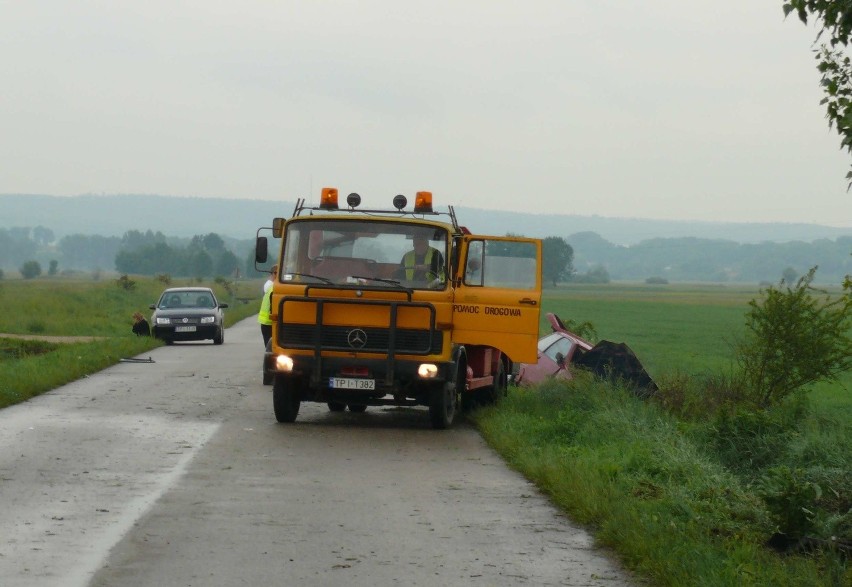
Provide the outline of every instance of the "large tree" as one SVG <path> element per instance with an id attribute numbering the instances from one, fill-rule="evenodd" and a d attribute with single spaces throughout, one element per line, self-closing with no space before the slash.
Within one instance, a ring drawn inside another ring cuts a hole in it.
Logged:
<path id="1" fill-rule="evenodd" d="M 803 23 L 808 23 L 809 19 L 818 20 L 815 54 L 825 96 L 820 103 L 826 105 L 826 114 L 830 128 L 835 128 L 840 136 L 842 148 L 852 153 L 852 62 L 847 54 L 852 27 L 852 0 L 786 0 L 783 5 L 785 15 L 795 12 Z M 852 170 L 846 176 L 852 188 Z"/>
<path id="2" fill-rule="evenodd" d="M 574 252 L 572 247 L 564 238 L 552 236 L 542 240 L 542 275 L 544 280 L 552 283 L 555 288 L 558 281 L 564 280 L 571 276 L 573 272 L 573 260 Z"/>

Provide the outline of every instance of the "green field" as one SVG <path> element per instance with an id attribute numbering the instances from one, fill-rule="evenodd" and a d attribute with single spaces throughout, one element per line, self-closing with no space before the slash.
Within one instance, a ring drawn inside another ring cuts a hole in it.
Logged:
<path id="1" fill-rule="evenodd" d="M 612 284 L 604 285 L 574 286 L 546 291 L 542 306 L 541 333 L 549 332 L 550 328 L 545 318 L 547 312 L 555 313 L 565 320 L 581 323 L 587 321 L 594 325 L 599 339 L 625 342 L 637 354 L 653 378 L 679 373 L 695 376 L 729 369 L 735 359 L 732 343 L 745 332 L 745 318 L 748 302 L 760 296 L 757 286 L 672 285 L 658 286 Z M 817 405 L 831 413 L 842 409 L 852 422 L 852 372 L 847 372 L 837 383 L 817 385 L 811 397 Z"/>
<path id="2" fill-rule="evenodd" d="M 131 332 L 132 314 L 138 311 L 150 317 L 149 305 L 155 303 L 164 288 L 185 285 L 199 285 L 212 287 L 220 299 L 231 305 L 225 312 L 226 326 L 257 312 L 262 282 L 257 280 L 229 284 L 230 293 L 222 284 L 192 280 L 175 280 L 167 285 L 153 278 L 133 277 L 134 287 L 123 287 L 116 278 L 104 280 L 47 278 L 28 280 L 0 280 L 0 305 L 4 310 L 0 315 L 0 407 L 11 405 L 118 362 L 121 358 L 135 356 L 162 343 L 151 338 L 134 336 Z M 49 352 L 39 352 L 31 346 L 12 338 L 3 338 L 2 334 L 23 335 L 33 337 L 89 337 L 93 340 L 61 344 Z M 247 299 L 257 299 L 249 303 L 243 303 Z"/>

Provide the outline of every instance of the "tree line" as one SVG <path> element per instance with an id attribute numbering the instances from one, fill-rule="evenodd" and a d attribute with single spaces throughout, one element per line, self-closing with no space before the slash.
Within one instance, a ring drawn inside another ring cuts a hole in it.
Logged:
<path id="1" fill-rule="evenodd" d="M 58 273 L 116 271 L 121 273 L 147 275 L 167 274 L 176 276 L 203 277 L 221 276 L 228 277 L 248 276 L 255 277 L 261 275 L 254 270 L 253 240 L 226 239 L 215 233 L 194 236 L 188 239 L 167 237 L 162 232 L 130 230 L 121 237 L 77 234 L 68 235 L 56 240 L 50 228 L 40 227 L 0 229 L 0 270 L 17 270 L 26 278 L 36 277 L 45 271 L 52 275 Z"/>
<path id="2" fill-rule="evenodd" d="M 802 276 L 813 266 L 819 266 L 817 277 L 821 282 L 840 283 L 846 274 L 852 274 L 852 236 L 803 242 L 742 244 L 727 240 L 692 238 L 663 238 L 649 239 L 632 246 L 615 245 L 593 232 L 580 232 L 565 237 L 551 236 L 543 239 L 543 277 L 546 287 L 569 282 L 647 281 L 651 283 L 688 282 L 776 283 L 783 277 Z M 147 275 L 166 274 L 191 277 L 236 276 L 258 277 L 253 261 L 254 239 L 239 240 L 212 233 L 185 238 L 168 237 L 161 232 L 130 230 L 120 237 L 74 234 L 56 240 L 50 228 L 48 227 L 0 229 L 0 270 L 24 272 L 33 275 L 81 271 L 117 271 L 121 273 Z"/>

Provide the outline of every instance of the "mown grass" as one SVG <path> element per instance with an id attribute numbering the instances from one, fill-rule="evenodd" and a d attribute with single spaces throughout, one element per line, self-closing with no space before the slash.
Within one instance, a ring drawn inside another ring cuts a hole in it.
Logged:
<path id="1" fill-rule="evenodd" d="M 219 283 L 199 283 L 195 280 L 174 281 L 167 285 L 153 278 L 133 277 L 134 287 L 127 289 L 119 285 L 115 279 L 92 280 L 68 279 L 0 280 L 0 306 L 5 309 L 0 315 L 0 334 L 39 336 L 98 337 L 90 342 L 52 343 L 41 352 L 24 353 L 21 349 L 34 348 L 40 343 L 0 338 L 0 349 L 16 349 L 5 353 L 7 360 L 0 360 L 0 408 L 14 404 L 114 364 L 122 358 L 136 356 L 163 343 L 152 338 L 134 336 L 131 331 L 133 312 L 138 311 L 150 317 L 149 305 L 156 302 L 163 288 L 185 285 L 201 285 L 212 287 L 220 299 L 229 303 L 225 316 L 226 327 L 258 311 L 261 289 L 261 281 L 239 282 L 231 294 Z M 243 303 L 240 298 L 256 299 L 257 303 Z M 9 357 L 13 352 L 18 355 L 13 361 Z"/>
<path id="2" fill-rule="evenodd" d="M 587 524 L 602 543 L 614 548 L 629 569 L 659 585 L 773 585 L 829 586 L 852 585 L 852 571 L 844 555 L 831 549 L 793 550 L 780 554 L 766 545 L 779 526 L 778 510 L 795 514 L 818 505 L 816 531 L 828 534 L 852 520 L 848 512 L 852 489 L 852 373 L 846 373 L 839 382 L 819 384 L 794 402 L 756 422 L 750 413 L 721 417 L 655 401 L 643 401 L 611 385 L 582 376 L 574 382 L 551 381 L 535 389 L 511 388 L 506 402 L 472 415 L 485 437 L 516 468 L 535 482 L 577 521 Z M 758 289 L 684 286 L 658 287 L 611 285 L 547 290 L 541 313 L 553 312 L 576 323 L 593 322 L 599 338 L 628 343 L 655 379 L 693 382 L 701 391 L 704 378 L 729 371 L 734 359 L 731 343 L 743 332 L 747 301 L 758 296 Z M 778 495 L 804 500 L 770 508 L 767 496 Z M 690 400 L 701 404 L 708 398 L 694 397 Z M 550 331 L 543 317 L 542 332 Z"/>

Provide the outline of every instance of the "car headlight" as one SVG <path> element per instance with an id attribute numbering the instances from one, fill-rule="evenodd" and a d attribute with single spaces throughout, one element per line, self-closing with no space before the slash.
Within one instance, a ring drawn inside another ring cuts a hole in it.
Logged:
<path id="1" fill-rule="evenodd" d="M 215 321 L 215 317 L 213 316 L 205 316 L 201 318 L 200 323 L 204 324 L 208 324 L 216 322 Z"/>
<path id="2" fill-rule="evenodd" d="M 166 325 L 170 324 L 170 318 L 166 317 L 157 317 L 156 320 L 156 324 L 161 325 Z"/>

